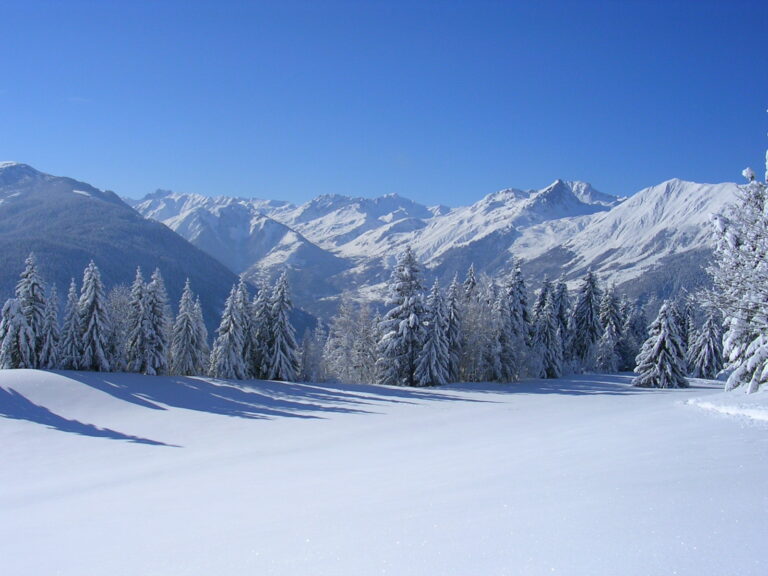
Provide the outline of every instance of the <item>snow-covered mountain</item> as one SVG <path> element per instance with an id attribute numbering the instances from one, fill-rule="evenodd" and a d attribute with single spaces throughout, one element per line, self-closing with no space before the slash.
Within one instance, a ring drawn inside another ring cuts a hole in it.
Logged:
<path id="1" fill-rule="evenodd" d="M 594 215 L 583 228 L 566 241 L 537 257 L 529 265 L 535 269 L 541 268 L 554 276 L 558 267 L 571 279 L 583 275 L 590 267 L 602 277 L 625 287 L 625 291 L 638 295 L 653 293 L 660 297 L 680 289 L 692 289 L 706 281 L 704 266 L 711 255 L 712 233 L 708 218 L 735 200 L 738 187 L 734 183 L 702 184 L 673 179 L 640 191 L 607 212 Z"/>
<path id="2" fill-rule="evenodd" d="M 565 241 L 586 226 L 592 216 L 609 210 L 622 201 L 594 190 L 589 184 L 559 180 L 541 190 L 504 190 L 489 195 L 472 206 L 451 209 L 445 206 L 428 207 L 394 194 L 372 199 L 332 195 L 320 196 L 300 206 L 266 200 L 199 196 L 159 191 L 134 204 L 143 216 L 161 221 L 199 247 L 218 258 L 236 272 L 255 278 L 262 274 L 273 274 L 276 267 L 287 266 L 302 283 L 301 305 L 317 310 L 317 299 L 336 296 L 344 290 L 361 290 L 376 298 L 396 258 L 406 245 L 411 245 L 425 264 L 443 277 L 464 270 L 473 262 L 481 270 L 494 274 L 506 271 L 512 253 L 524 258 L 532 258 Z"/>
<path id="3" fill-rule="evenodd" d="M 190 278 L 194 290 L 200 295 L 205 316 L 211 327 L 216 322 L 231 285 L 238 279 L 227 267 L 164 226 L 140 216 L 116 195 L 70 178 L 54 176 L 40 172 L 25 164 L 6 162 L 0 164 L 0 293 L 4 298 L 12 295 L 20 272 L 24 269 L 24 260 L 30 252 L 35 251 L 41 272 L 49 284 L 56 284 L 61 297 L 65 294 L 71 277 L 81 281 L 84 267 L 92 259 L 96 262 L 106 285 L 128 284 L 133 280 L 137 266 L 141 266 L 147 276 L 157 267 L 161 269 L 171 298 L 177 303 L 186 278 Z"/>

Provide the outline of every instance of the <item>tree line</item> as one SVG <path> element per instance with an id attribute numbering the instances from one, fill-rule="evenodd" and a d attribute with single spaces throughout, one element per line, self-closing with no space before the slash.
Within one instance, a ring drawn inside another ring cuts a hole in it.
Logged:
<path id="1" fill-rule="evenodd" d="M 637 386 L 676 387 L 687 386 L 685 375 L 712 378 L 722 369 L 721 322 L 713 310 L 698 328 L 693 302 L 666 302 L 649 328 L 642 306 L 618 295 L 614 286 L 601 286 L 595 274 L 589 271 L 573 295 L 562 278 L 556 282 L 545 280 L 529 306 L 528 290 L 517 262 L 512 264 L 513 273 L 503 282 L 477 277 L 472 265 L 461 283 L 456 276 L 445 292 L 437 281 L 427 291 L 422 284 L 422 270 L 411 248 L 406 248 L 393 270 L 389 285 L 389 293 L 383 317 L 373 313 L 369 304 L 356 304 L 347 296 L 327 328 L 321 325 L 303 338 L 302 375 L 308 380 L 334 380 L 410 386 L 435 386 L 458 381 L 512 382 L 525 377 L 558 378 L 566 374 L 590 371 L 609 373 L 638 369 Z"/>
<path id="2" fill-rule="evenodd" d="M 135 372 L 146 374 L 205 375 L 228 379 L 266 378 L 280 380 L 295 380 L 299 365 L 298 348 L 288 316 L 291 306 L 286 275 L 281 275 L 272 287 L 264 283 L 251 302 L 244 280 L 234 286 L 227 298 L 216 337 L 211 346 L 199 302 L 187 280 L 174 318 L 171 312 L 164 283 L 158 268 L 146 282 L 139 268 L 131 287 L 117 286 L 106 294 L 98 268 L 92 260 L 85 269 L 80 290 L 73 278 L 69 287 L 62 323 L 58 321 L 59 302 L 55 286 L 47 293 L 33 254 L 29 255 L 16 287 L 15 296 L 4 303 L 0 317 L 0 368 L 29 368 Z"/>

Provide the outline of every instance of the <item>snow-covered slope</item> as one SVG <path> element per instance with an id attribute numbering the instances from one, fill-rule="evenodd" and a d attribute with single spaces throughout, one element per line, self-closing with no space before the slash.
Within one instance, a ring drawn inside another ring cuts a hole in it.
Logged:
<path id="1" fill-rule="evenodd" d="M 84 268 L 92 258 L 99 267 L 103 281 L 108 289 L 117 284 L 129 284 L 134 279 L 137 266 L 141 266 L 147 276 L 158 266 L 161 270 L 174 307 L 180 296 L 186 279 L 190 278 L 194 291 L 200 295 L 206 320 L 211 328 L 220 314 L 231 285 L 237 280 L 236 276 L 217 260 L 160 224 L 141 217 L 115 194 L 70 178 L 45 174 L 25 164 L 6 162 L 0 164 L 0 298 L 4 299 L 12 295 L 27 256 L 31 251 L 36 254 L 41 273 L 49 285 L 56 284 L 60 295 L 66 291 L 71 278 L 81 279 Z"/>
<path id="2" fill-rule="evenodd" d="M 677 269 L 668 271 L 676 275 L 694 274 L 696 269 L 700 269 L 712 247 L 712 229 L 709 221 L 712 214 L 722 211 L 726 205 L 735 201 L 738 188 L 734 183 L 702 184 L 673 179 L 640 191 L 609 211 L 592 217 L 583 229 L 557 247 L 557 254 L 543 253 L 542 260 L 558 261 L 572 279 L 591 268 L 602 277 L 621 284 L 658 270 L 663 266 Z"/>
<path id="3" fill-rule="evenodd" d="M 524 382 L 512 386 L 462 385 L 429 390 L 266 382 L 230 382 L 205 379 L 66 372 L 0 371 L 0 548 L 4 576 L 105 574 L 222 575 L 260 574 L 301 575 L 399 574 L 569 576 L 675 574 L 679 576 L 764 576 L 767 559 L 768 508 L 761 479 L 768 475 L 767 424 L 712 413 L 685 402 L 692 399 L 723 401 L 718 389 L 702 381 L 685 390 L 639 390 L 627 386 L 628 377 L 607 376 Z M 768 412 L 768 395 L 754 394 L 756 408 Z"/>

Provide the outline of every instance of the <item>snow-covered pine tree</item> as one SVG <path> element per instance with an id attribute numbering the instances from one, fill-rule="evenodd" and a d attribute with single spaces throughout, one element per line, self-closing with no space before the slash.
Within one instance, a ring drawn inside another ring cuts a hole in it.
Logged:
<path id="1" fill-rule="evenodd" d="M 195 370 L 195 374 L 204 374 L 208 372 L 209 361 L 210 357 L 209 336 L 207 328 L 204 319 L 201 302 L 198 295 L 195 300 L 193 315 L 194 325 L 196 333 L 196 340 L 199 346 L 199 364 Z"/>
<path id="2" fill-rule="evenodd" d="M 563 372 L 563 348 L 562 334 L 558 317 L 557 295 L 550 282 L 546 278 L 537 298 L 534 310 L 534 329 L 531 348 L 531 363 L 532 375 L 542 378 L 559 378 Z"/>
<path id="3" fill-rule="evenodd" d="M 79 369 L 106 372 L 110 371 L 110 366 L 107 353 L 108 347 L 108 336 L 110 329 L 109 319 L 107 313 L 104 291 L 98 268 L 92 260 L 84 271 L 83 283 L 78 304 L 80 319 L 82 354 Z"/>
<path id="4" fill-rule="evenodd" d="M 595 363 L 597 370 L 606 373 L 614 373 L 618 371 L 621 360 L 620 348 L 621 334 L 624 321 L 621 309 L 621 302 L 616 294 L 615 285 L 610 285 L 603 294 L 600 304 L 600 321 L 603 331 L 597 345 Z"/>
<path id="5" fill-rule="evenodd" d="M 290 297 L 287 275 L 284 271 L 275 284 L 274 293 L 271 303 L 271 311 L 270 316 L 272 320 L 271 345 L 268 361 L 269 370 L 268 377 L 273 380 L 292 381 L 296 380 L 299 366 L 298 347 L 295 339 L 294 330 L 289 318 L 289 314 L 292 309 L 292 303 Z"/>
<path id="6" fill-rule="evenodd" d="M 43 328 L 46 303 L 44 284 L 38 272 L 35 254 L 31 252 L 25 261 L 25 267 L 16 286 L 16 295 L 29 328 L 32 332 L 34 343 L 32 353 L 29 359 L 30 367 L 36 368 L 40 366 L 39 357 L 42 351 L 43 341 Z"/>
<path id="7" fill-rule="evenodd" d="M 203 345 L 199 340 L 201 335 L 198 328 L 195 308 L 196 304 L 188 277 L 180 301 L 177 315 L 173 326 L 170 350 L 170 370 L 172 374 L 188 376 L 204 374 L 205 359 Z"/>
<path id="8" fill-rule="evenodd" d="M 633 386 L 664 388 L 684 388 L 689 386 L 685 376 L 685 358 L 675 311 L 672 303 L 668 301 L 663 304 L 650 328 L 650 335 L 643 345 L 636 361 L 637 366 L 634 371 L 637 375 L 633 381 Z"/>
<path id="9" fill-rule="evenodd" d="M 648 335 L 647 330 L 648 322 L 642 307 L 638 302 L 631 303 L 627 299 L 622 306 L 623 310 L 622 315 L 625 319 L 621 331 L 618 349 L 620 359 L 619 368 L 620 371 L 632 371 L 636 365 L 635 361 L 643 342 L 646 340 Z"/>
<path id="10" fill-rule="evenodd" d="M 387 385 L 418 386 L 415 375 L 416 367 L 425 338 L 423 321 L 425 312 L 422 297 L 422 287 L 420 277 L 420 269 L 412 249 L 409 245 L 400 256 L 393 270 L 389 285 L 389 294 L 387 302 L 389 309 L 380 324 L 381 338 L 379 346 L 379 356 L 377 362 L 379 382 Z"/>
<path id="11" fill-rule="evenodd" d="M 565 347 L 568 340 L 568 330 L 569 318 L 571 314 L 571 303 L 567 285 L 562 275 L 555 285 L 553 290 L 554 300 L 554 306 L 562 339 Z"/>
<path id="12" fill-rule="evenodd" d="M 130 290 L 127 323 L 127 339 L 125 345 L 126 365 L 129 372 L 148 373 L 148 360 L 151 338 L 147 307 L 147 286 L 144 280 L 140 267 L 137 267 L 135 278 Z"/>
<path id="13" fill-rule="evenodd" d="M 502 289 L 506 303 L 498 308 L 502 313 L 507 315 L 507 319 L 501 318 L 503 329 L 507 336 L 501 347 L 502 361 L 502 369 L 504 373 L 503 381 L 516 381 L 528 371 L 531 371 L 530 362 L 530 347 L 532 342 L 533 326 L 528 307 L 527 290 L 518 259 L 512 259 L 512 273 Z"/>
<path id="14" fill-rule="evenodd" d="M 63 369 L 75 370 L 79 369 L 82 355 L 81 331 L 77 285 L 73 277 L 70 284 L 62 327 L 62 332 L 59 347 L 59 366 Z"/>
<path id="15" fill-rule="evenodd" d="M 710 310 L 701 329 L 697 332 L 688 351 L 688 364 L 691 375 L 696 378 L 704 378 L 711 379 L 716 377 L 723 367 L 722 336 L 723 338 L 722 319 L 717 311 Z"/>
<path id="16" fill-rule="evenodd" d="M 714 217 L 716 244 L 714 264 L 709 270 L 712 275 L 716 289 L 716 306 L 723 311 L 727 328 L 724 338 L 724 354 L 731 373 L 726 383 L 726 390 L 742 387 L 748 394 L 757 391 L 768 381 L 768 185 L 757 181 L 751 168 L 742 172 L 749 180 L 748 184 L 741 187 L 738 202 L 728 207 L 725 213 Z M 767 165 L 766 170 L 768 178 L 768 154 L 766 154 Z"/>
<path id="17" fill-rule="evenodd" d="M 601 326 L 605 329 L 611 323 L 613 327 L 613 330 L 617 335 L 620 334 L 624 321 L 621 309 L 621 302 L 616 293 L 615 285 L 611 284 L 604 292 L 600 301 L 599 316 Z"/>
<path id="18" fill-rule="evenodd" d="M 247 374 L 246 378 L 255 378 L 259 375 L 252 370 L 252 366 L 249 359 L 253 357 L 253 348 L 255 345 L 254 339 L 252 334 L 254 329 L 252 305 L 247 285 L 244 278 L 241 276 L 238 284 L 235 305 L 238 313 L 241 319 L 243 334 L 243 358 Z"/>
<path id="19" fill-rule="evenodd" d="M 249 336 L 251 340 L 249 348 L 250 355 L 247 359 L 248 369 L 253 378 L 262 379 L 268 378 L 269 367 L 268 362 L 269 351 L 272 346 L 272 325 L 270 296 L 270 286 L 265 282 L 261 282 L 257 293 L 254 297 L 251 307 L 251 312 Z"/>
<path id="20" fill-rule="evenodd" d="M 462 287 L 463 287 L 464 299 L 467 301 L 471 300 L 476 296 L 477 280 L 473 262 L 469 267 L 464 281 Z"/>
<path id="21" fill-rule="evenodd" d="M 218 335 L 214 342 L 210 357 L 210 368 L 209 372 L 211 376 L 217 378 L 242 380 L 248 376 L 243 355 L 244 346 L 243 341 L 244 335 L 242 318 L 237 307 L 238 290 L 236 285 L 231 288 L 230 294 L 226 301 L 220 324 L 217 331 Z"/>
<path id="22" fill-rule="evenodd" d="M 448 382 L 455 382 L 459 380 L 462 339 L 461 295 L 461 287 L 458 281 L 458 276 L 455 275 L 449 287 L 446 300 L 446 309 L 447 329 L 446 334 L 449 357 L 448 378 Z"/>
<path id="23" fill-rule="evenodd" d="M 469 267 L 462 288 L 462 293 L 460 313 L 462 320 L 460 370 L 460 379 L 466 381 L 477 381 L 481 380 L 484 346 L 484 332 L 487 328 L 483 318 L 487 315 L 483 309 L 483 300 L 480 294 L 473 265 Z"/>
<path id="24" fill-rule="evenodd" d="M 570 343 L 569 348 L 570 352 L 569 356 L 575 363 L 574 369 L 582 370 L 588 370 L 593 367 L 596 353 L 597 344 L 603 333 L 603 329 L 600 320 L 600 303 L 602 296 L 596 275 L 590 270 L 583 279 L 579 289 L 576 303 L 573 309 L 569 324 Z"/>
<path id="25" fill-rule="evenodd" d="M 110 365 L 113 371 L 127 371 L 126 353 L 129 331 L 129 319 L 131 315 L 131 288 L 124 284 L 119 284 L 112 287 L 107 295 L 107 309 L 111 325 L 108 348 Z"/>
<path id="26" fill-rule="evenodd" d="M 439 284 L 436 279 L 426 302 L 425 315 L 426 334 L 424 344 L 416 367 L 415 378 L 420 386 L 436 386 L 448 383 L 450 358 L 447 339 L 448 321 L 444 299 Z"/>
<path id="27" fill-rule="evenodd" d="M 60 333 L 58 322 L 58 299 L 56 286 L 52 284 L 49 296 L 46 302 L 43 325 L 42 340 L 42 346 L 38 364 L 40 368 L 49 369 L 57 368 L 59 364 L 59 357 L 58 353 L 59 349 Z"/>
<path id="28" fill-rule="evenodd" d="M 603 334 L 598 342 L 597 347 L 595 363 L 597 370 L 604 373 L 614 373 L 618 372 L 621 361 L 620 346 L 621 335 L 617 331 L 615 322 L 609 320 L 606 324 Z"/>
<path id="29" fill-rule="evenodd" d="M 168 334 L 169 330 L 168 323 L 168 298 L 163 279 L 159 269 L 155 269 L 145 290 L 145 312 L 149 338 L 147 343 L 145 373 L 151 375 L 158 375 L 165 374 L 168 370 Z"/>
<path id="30" fill-rule="evenodd" d="M 0 315 L 0 369 L 32 368 L 32 359 L 35 347 L 34 336 L 18 298 L 6 300 Z"/>

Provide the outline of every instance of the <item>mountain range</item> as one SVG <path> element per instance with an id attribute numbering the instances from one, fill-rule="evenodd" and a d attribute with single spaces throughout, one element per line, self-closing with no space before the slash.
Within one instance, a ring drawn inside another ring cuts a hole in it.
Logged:
<path id="1" fill-rule="evenodd" d="M 701 184 L 673 179 L 623 199 L 599 192 L 587 183 L 558 180 L 540 190 L 506 189 L 490 194 L 469 207 L 425 206 L 394 194 L 372 199 L 326 194 L 301 205 L 266 200 L 207 196 L 158 191 L 133 204 L 138 213 L 164 223 L 203 250 L 220 259 L 235 272 L 254 280 L 286 267 L 297 286 L 297 302 L 321 315 L 331 311 L 341 292 L 351 292 L 362 299 L 381 300 L 392 265 L 405 246 L 410 244 L 427 269 L 427 275 L 448 283 L 455 274 L 463 275 L 471 264 L 480 273 L 497 276 L 509 273 L 513 255 L 523 261 L 522 268 L 534 288 L 546 275 L 553 279 L 562 275 L 572 286 L 589 268 L 635 298 L 667 297 L 683 290 L 692 290 L 708 281 L 704 269 L 711 255 L 711 230 L 707 219 L 735 199 L 736 184 Z"/>
<path id="2" fill-rule="evenodd" d="M 343 292 L 365 300 L 382 301 L 393 264 L 406 245 L 410 245 L 424 264 L 428 283 L 438 277 L 444 285 L 473 264 L 478 274 L 500 277 L 508 273 L 515 256 L 534 290 L 544 277 L 564 277 L 573 287 L 588 269 L 593 269 L 603 280 L 616 283 L 620 291 L 642 299 L 669 297 L 683 290 L 691 291 L 708 281 L 704 268 L 711 255 L 710 215 L 736 199 L 736 184 L 699 184 L 675 179 L 644 189 L 625 199 L 601 193 L 587 183 L 559 180 L 539 190 L 506 189 L 490 194 L 468 207 L 425 206 L 395 194 L 374 198 L 322 195 L 300 205 L 282 201 L 182 194 L 161 189 L 133 202 L 74 179 L 47 175 L 25 164 L 0 162 L 0 292 L 10 296 L 27 253 L 34 251 L 49 282 L 64 290 L 71 277 L 79 278 L 85 265 L 92 257 L 100 267 L 106 284 L 131 283 L 137 265 L 148 275 L 157 265 L 162 269 L 172 300 L 176 300 L 187 276 L 201 296 L 209 323 L 216 321 L 231 284 L 241 275 L 254 284 L 273 279 L 280 270 L 288 270 L 295 304 L 316 315 L 326 317 L 333 313 Z"/>

